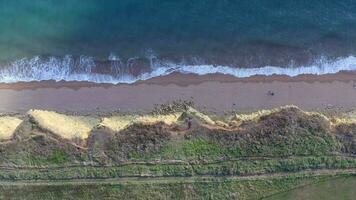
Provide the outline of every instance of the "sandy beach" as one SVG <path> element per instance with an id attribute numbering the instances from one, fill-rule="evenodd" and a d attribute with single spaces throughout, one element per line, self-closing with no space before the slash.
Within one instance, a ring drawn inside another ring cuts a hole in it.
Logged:
<path id="1" fill-rule="evenodd" d="M 177 100 L 192 100 L 198 108 L 214 112 L 233 111 L 247 112 L 292 104 L 307 110 L 313 110 L 329 108 L 348 110 L 356 107 L 356 73 L 339 73 L 332 75 L 306 75 L 294 77 L 278 76 L 259 76 L 248 78 L 238 78 L 222 75 L 211 75 L 201 76 L 186 74 L 174 74 L 164 77 L 160 77 L 132 84 L 122 84 L 116 85 L 81 82 L 58 82 L 48 81 L 28 83 L 0 84 L 0 112 L 24 112 L 30 109 L 44 109 L 48 110 L 84 112 L 89 111 L 121 111 L 125 112 L 132 111 L 144 111 L 152 109 L 157 104 L 162 104 Z"/>

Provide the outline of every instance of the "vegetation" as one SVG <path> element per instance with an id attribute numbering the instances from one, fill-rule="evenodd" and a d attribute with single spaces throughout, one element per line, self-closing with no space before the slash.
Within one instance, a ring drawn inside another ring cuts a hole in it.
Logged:
<path id="1" fill-rule="evenodd" d="M 344 176 L 321 181 L 316 184 L 305 186 L 307 187 L 302 187 L 292 190 L 276 194 L 265 199 L 268 200 L 283 200 L 288 199 L 292 200 L 301 199 L 322 199 L 326 200 L 343 199 L 354 199 L 356 192 L 355 193 L 356 177 L 354 176 Z"/>
<path id="2" fill-rule="evenodd" d="M 236 116 L 220 121 L 191 108 L 187 102 L 183 104 L 167 105 L 156 108 L 153 114 L 141 116 L 107 116 L 99 122 L 95 116 L 86 118 L 41 112 L 41 123 L 33 120 L 33 115 L 24 116 L 21 123 L 14 130 L 11 139 L 0 143 L 0 194 L 3 199 L 27 197 L 34 199 L 64 199 L 94 199 L 100 197 L 114 198 L 124 196 L 133 198 L 152 199 L 182 198 L 191 199 L 224 199 L 228 198 L 251 199 L 266 197 L 289 190 L 298 186 L 318 182 L 331 177 L 336 172 L 348 175 L 356 172 L 356 124 L 351 120 L 336 120 L 317 113 L 307 113 L 295 107 L 289 107 L 241 116 Z M 61 126 L 53 121 L 53 117 L 69 121 L 73 118 L 77 122 L 70 122 L 70 128 L 60 129 L 66 131 L 67 136 L 71 134 L 69 130 L 82 124 L 92 129 L 86 129 L 89 138 L 79 138 L 61 137 L 61 133 L 51 130 L 56 126 Z M 20 193 L 14 193 L 13 188 L 22 188 Z M 51 122 L 47 122 L 47 115 L 51 116 Z M 46 123 L 50 128 L 43 128 Z M 321 175 L 317 172 L 321 172 L 328 175 Z M 25 182 L 31 184 L 20 185 Z"/>
<path id="3" fill-rule="evenodd" d="M 305 185 L 319 182 L 328 178 L 328 176 L 308 176 L 302 175 L 300 176 L 289 176 L 276 178 L 264 179 L 236 180 L 227 178 L 223 179 L 209 179 L 185 181 L 179 180 L 140 180 L 127 182 L 87 183 L 80 182 L 74 183 L 69 183 L 63 182 L 59 184 L 50 182 L 45 184 L 29 185 L 23 185 L 13 184 L 0 186 L 0 198 L 3 199 L 91 199 L 181 199 L 259 199 L 277 193 L 295 188 L 298 185 Z"/>

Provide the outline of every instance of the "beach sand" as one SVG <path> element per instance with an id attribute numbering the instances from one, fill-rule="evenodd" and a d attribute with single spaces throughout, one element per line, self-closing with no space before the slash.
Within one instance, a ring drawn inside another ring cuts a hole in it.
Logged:
<path id="1" fill-rule="evenodd" d="M 239 78 L 223 75 L 212 75 L 200 76 L 189 74 L 174 74 L 132 84 L 120 84 L 116 85 L 79 82 L 58 82 L 48 81 L 28 83 L 0 84 L 0 112 L 25 112 L 31 109 L 42 109 L 59 111 L 63 112 L 67 111 L 76 112 L 101 111 L 105 112 L 120 111 L 126 112 L 151 110 L 157 104 L 162 104 L 171 102 L 175 100 L 190 100 L 194 102 L 197 108 L 218 113 L 229 111 L 247 112 L 293 104 L 305 110 L 331 109 L 348 110 L 356 108 L 356 74 L 344 72 L 332 75 L 306 75 L 294 77 L 278 76 L 257 76 L 249 78 Z"/>

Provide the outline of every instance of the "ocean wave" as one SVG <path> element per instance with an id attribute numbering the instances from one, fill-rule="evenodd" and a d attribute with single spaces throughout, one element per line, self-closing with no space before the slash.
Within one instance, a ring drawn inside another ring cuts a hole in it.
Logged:
<path id="1" fill-rule="evenodd" d="M 148 70 L 139 71 L 136 75 L 132 72 L 136 66 L 132 65 L 128 61 L 125 65 L 118 56 L 111 54 L 108 60 L 109 70 L 104 73 L 99 73 L 92 69 L 98 68 L 98 67 L 93 57 L 85 56 L 80 56 L 77 60 L 70 56 L 66 56 L 62 58 L 51 57 L 47 58 L 34 57 L 30 59 L 24 58 L 1 67 L 0 72 L 0 83 L 6 83 L 25 82 L 51 80 L 58 81 L 85 81 L 99 83 L 110 83 L 114 84 L 123 83 L 133 83 L 140 80 L 146 80 L 155 77 L 164 76 L 176 72 L 187 74 L 189 73 L 201 75 L 212 74 L 224 74 L 242 78 L 258 75 L 286 75 L 291 77 L 304 74 L 312 74 L 317 75 L 337 73 L 341 71 L 356 71 L 356 56 L 341 57 L 333 60 L 323 58 L 317 59 L 313 64 L 306 66 L 290 67 L 267 66 L 256 68 L 239 68 L 227 66 L 199 65 L 192 65 L 178 64 L 166 61 L 161 61 L 154 57 L 150 57 Z"/>

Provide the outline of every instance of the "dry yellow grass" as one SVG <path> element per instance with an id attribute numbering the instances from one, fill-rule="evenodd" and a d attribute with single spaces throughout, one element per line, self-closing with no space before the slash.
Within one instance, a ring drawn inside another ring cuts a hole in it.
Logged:
<path id="1" fill-rule="evenodd" d="M 30 110 L 28 113 L 35 121 L 40 127 L 49 131 L 57 135 L 67 139 L 78 139 L 76 138 L 84 139 L 88 138 L 88 136 L 93 127 L 97 125 L 100 120 L 91 117 L 77 116 L 73 116 L 56 113 L 56 112 L 40 110 Z"/>
<path id="2" fill-rule="evenodd" d="M 348 124 L 356 123 L 356 112 L 354 109 L 353 111 L 346 113 L 345 113 L 341 116 L 332 118 L 332 120 L 331 120 L 335 125 L 343 123 Z"/>
<path id="3" fill-rule="evenodd" d="M 163 115 L 146 115 L 139 117 L 135 120 L 135 122 L 140 123 L 152 123 L 163 122 L 168 125 L 170 125 L 176 122 L 177 122 L 178 118 L 180 117 L 182 113 L 173 113 L 175 114 Z"/>
<path id="4" fill-rule="evenodd" d="M 7 117 L 0 117 L 0 140 L 7 140 L 11 139 L 12 136 L 16 129 L 22 122 L 22 120 L 15 117 L 9 117 L 5 116 Z"/>
<path id="5" fill-rule="evenodd" d="M 186 112 L 190 118 L 191 117 L 192 117 L 197 119 L 203 123 L 213 125 L 217 124 L 210 118 L 210 117 L 202 113 L 191 107 L 189 107 Z"/>
<path id="6" fill-rule="evenodd" d="M 77 116 L 65 115 L 50 111 L 38 110 L 30 110 L 28 113 L 40 127 L 64 138 L 70 139 L 74 139 L 78 138 L 83 139 L 87 139 L 92 129 L 97 125 L 108 128 L 116 132 L 120 131 L 135 123 L 152 124 L 162 122 L 168 125 L 170 125 L 180 120 L 188 118 L 194 118 L 204 124 L 215 125 L 224 127 L 228 127 L 235 122 L 237 123 L 237 127 L 242 121 L 249 120 L 258 120 L 260 117 L 292 107 L 298 108 L 294 106 L 285 106 L 280 108 L 268 110 L 263 110 L 249 114 L 241 114 L 233 116 L 228 124 L 222 121 L 214 121 L 208 116 L 191 107 L 188 108 L 184 113 L 180 112 L 164 115 L 127 115 L 107 117 L 100 120 L 93 117 Z M 0 138 L 9 138 L 14 130 L 20 122 L 15 120 L 12 124 L 8 122 L 2 124 L 0 119 L 0 130 L 7 130 L 0 134 Z M 345 123 L 347 122 L 356 123 L 356 118 L 348 119 L 339 118 L 337 119 L 333 119 L 332 123 Z M 303 111 L 305 114 L 312 115 L 316 114 L 324 117 L 327 119 L 324 115 L 317 113 Z M 5 124 L 9 124 L 7 129 Z M 10 126 L 15 128 L 11 129 Z"/>
<path id="7" fill-rule="evenodd" d="M 130 115 L 128 116 L 115 116 L 111 117 L 103 118 L 101 124 L 100 122 L 100 126 L 109 128 L 110 129 L 116 132 L 117 132 L 124 129 L 130 125 L 137 116 Z"/>
<path id="8" fill-rule="evenodd" d="M 134 123 L 138 123 L 151 124 L 162 122 L 168 125 L 170 125 L 178 120 L 178 119 L 181 115 L 181 113 L 173 113 L 175 114 L 163 115 L 145 115 L 141 116 L 137 115 L 115 116 L 107 118 L 103 118 L 102 123 L 101 121 L 100 126 L 103 126 L 111 129 L 112 130 L 117 132 L 124 129 L 125 128 Z"/>
<path id="9" fill-rule="evenodd" d="M 273 112 L 277 111 L 275 110 L 259 110 L 259 111 L 247 114 L 236 114 L 236 115 L 232 117 L 232 120 L 238 121 L 242 121 L 253 120 L 260 118 L 262 116 L 270 114 Z"/>
<path id="10" fill-rule="evenodd" d="M 356 119 L 354 118 L 341 118 L 337 117 L 339 118 L 332 118 L 331 121 L 334 125 L 345 124 L 354 124 L 356 123 Z"/>
<path id="11" fill-rule="evenodd" d="M 295 108 L 300 109 L 296 106 L 292 105 L 287 105 L 278 108 L 265 110 L 261 110 L 254 112 L 246 114 L 237 114 L 232 117 L 231 120 L 237 121 L 241 121 L 254 120 L 258 119 L 263 116 L 264 116 L 277 112 L 281 111 L 282 109 Z M 306 114 L 310 115 L 317 114 L 322 116 L 325 117 L 325 116 L 319 113 L 314 112 L 310 112 L 302 111 Z"/>

